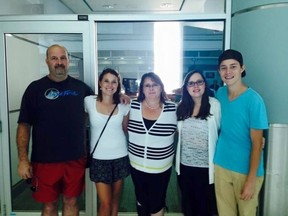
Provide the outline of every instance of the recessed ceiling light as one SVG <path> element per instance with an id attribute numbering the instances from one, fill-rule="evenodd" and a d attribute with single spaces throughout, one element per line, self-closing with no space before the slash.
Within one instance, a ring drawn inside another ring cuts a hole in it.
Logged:
<path id="1" fill-rule="evenodd" d="M 111 5 L 107 5 L 109 4 L 105 5 L 102 5 L 103 8 L 108 9 L 113 9 L 116 5 L 117 4 Z"/>
<path id="2" fill-rule="evenodd" d="M 160 6 L 160 8 L 171 8 L 175 6 L 171 3 L 161 3 Z"/>

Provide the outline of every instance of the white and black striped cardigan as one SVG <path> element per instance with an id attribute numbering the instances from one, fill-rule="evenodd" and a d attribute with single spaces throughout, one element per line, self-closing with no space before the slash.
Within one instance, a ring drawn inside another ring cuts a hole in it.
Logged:
<path id="1" fill-rule="evenodd" d="M 131 104 L 129 119 L 128 129 L 129 137 L 129 145 L 128 147 L 131 166 L 138 170 L 149 173 L 160 173 L 165 171 L 172 166 L 173 159 L 175 151 L 174 146 L 174 135 L 177 128 L 176 108 L 176 104 L 168 101 L 163 105 L 162 111 L 159 117 L 149 130 L 146 129 L 142 115 L 141 107 L 141 103 L 134 99 Z"/>

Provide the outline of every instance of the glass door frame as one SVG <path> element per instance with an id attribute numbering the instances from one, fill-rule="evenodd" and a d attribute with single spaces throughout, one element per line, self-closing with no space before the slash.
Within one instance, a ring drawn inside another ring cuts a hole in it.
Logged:
<path id="1" fill-rule="evenodd" d="M 89 15 L 87 21 L 79 21 L 77 15 L 19 16 L 6 16 L 0 17 L 0 102 L 0 119 L 1 123 L 0 134 L 0 192 L 1 214 L 9 215 L 12 207 L 11 196 L 11 190 L 10 167 L 6 165 L 10 162 L 9 145 L 8 108 L 6 67 L 5 44 L 5 34 L 12 33 L 16 34 L 25 33 L 31 34 L 52 33 L 81 33 L 83 36 L 83 57 L 84 81 L 89 85 L 96 90 L 95 86 L 97 82 L 98 67 L 97 62 L 97 31 L 95 23 L 99 21 L 161 21 L 217 21 L 221 20 L 225 22 L 224 49 L 230 48 L 231 13 L 231 0 L 225 0 L 225 13 L 221 14 L 143 14 L 111 14 Z M 86 211 L 83 215 L 97 215 L 96 206 L 97 198 L 96 194 L 95 187 L 87 177 L 86 172 L 86 184 L 85 197 L 86 205 L 85 207 Z M 25 216 L 37 215 L 40 213 L 24 212 L 20 212 L 16 215 Z"/>
<path id="2" fill-rule="evenodd" d="M 208 22 L 219 21 L 224 21 L 224 32 L 223 49 L 226 49 L 230 47 L 230 36 L 231 8 L 230 1 L 226 1 L 226 12 L 228 13 L 222 14 L 196 15 L 194 14 L 150 14 L 151 15 L 143 14 L 132 15 L 122 14 L 113 14 L 97 15 L 93 15 L 89 16 L 89 19 L 94 20 L 94 24 L 96 29 L 96 39 L 97 37 L 97 22 L 106 22 L 104 21 L 118 23 L 125 22 L 158 22 L 164 21 L 162 22 L 171 21 L 182 21 L 195 22 L 199 21 L 203 22 L 208 21 Z M 171 212 L 164 215 L 180 216 L 184 214 L 176 212 L 178 213 Z M 98 51 L 96 43 L 96 58 L 98 59 L 97 51 Z M 96 73 L 99 73 L 98 69 L 98 65 L 96 65 Z M 120 212 L 119 212 L 120 216 L 126 215 Z M 136 211 L 133 215 L 137 215 Z M 130 211 L 128 214 L 130 215 Z"/>
<path id="3" fill-rule="evenodd" d="M 49 17 L 43 20 L 43 16 L 38 20 L 36 16 L 22 17 L 18 16 L 14 19 L 8 16 L 6 20 L 0 20 L 0 41 L 1 39 L 0 48 L 0 72 L 0 100 L 1 102 L 0 107 L 1 121 L 2 127 L 0 133 L 0 182 L 1 214 L 5 215 L 9 215 L 12 210 L 11 183 L 10 164 L 9 129 L 8 111 L 7 80 L 7 73 L 6 75 L 7 67 L 6 62 L 5 39 L 5 34 L 21 34 L 25 33 L 30 34 L 47 34 L 51 33 L 56 34 L 77 33 L 82 34 L 83 42 L 83 61 L 84 81 L 94 89 L 95 83 L 95 66 L 94 55 L 95 51 L 94 46 L 90 44 L 96 39 L 94 38 L 95 30 L 90 28 L 90 21 L 78 21 L 77 16 L 73 15 L 74 16 L 53 16 L 53 20 Z M 96 208 L 92 201 L 95 200 L 95 191 L 94 186 L 86 177 L 85 204 L 85 213 L 80 215 L 96 215 Z M 17 215 L 39 215 L 39 213 L 25 212 L 17 212 Z"/>

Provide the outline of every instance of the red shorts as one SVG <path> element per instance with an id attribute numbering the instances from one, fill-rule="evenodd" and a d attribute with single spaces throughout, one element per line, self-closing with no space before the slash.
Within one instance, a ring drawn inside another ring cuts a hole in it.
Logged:
<path id="1" fill-rule="evenodd" d="M 85 172 L 86 158 L 82 159 L 57 163 L 32 163 L 33 171 L 32 186 L 34 186 L 35 191 L 32 196 L 38 202 L 43 202 L 43 203 L 56 201 L 61 193 L 62 194 L 67 197 L 75 197 L 79 196 L 82 192 L 84 188 L 85 180 Z"/>

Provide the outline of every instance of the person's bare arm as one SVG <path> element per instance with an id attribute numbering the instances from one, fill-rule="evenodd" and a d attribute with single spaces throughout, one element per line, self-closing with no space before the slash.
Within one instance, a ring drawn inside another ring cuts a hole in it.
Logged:
<path id="1" fill-rule="evenodd" d="M 18 161 L 19 159 L 18 168 L 18 173 L 20 177 L 24 179 L 31 178 L 32 176 L 32 169 L 28 154 L 29 150 L 29 146 L 30 134 L 31 127 L 29 124 L 23 123 L 19 123 L 18 125 L 16 138 L 18 153 Z"/>
<path id="2" fill-rule="evenodd" d="M 263 130 L 259 130 L 251 129 L 250 134 L 252 142 L 252 149 L 250 159 L 250 167 L 248 175 L 245 183 L 242 189 L 242 194 L 241 192 L 240 198 L 244 200 L 248 200 L 252 198 L 255 192 L 256 187 L 256 183 L 257 171 L 260 163 L 261 155 L 263 147 Z"/>

